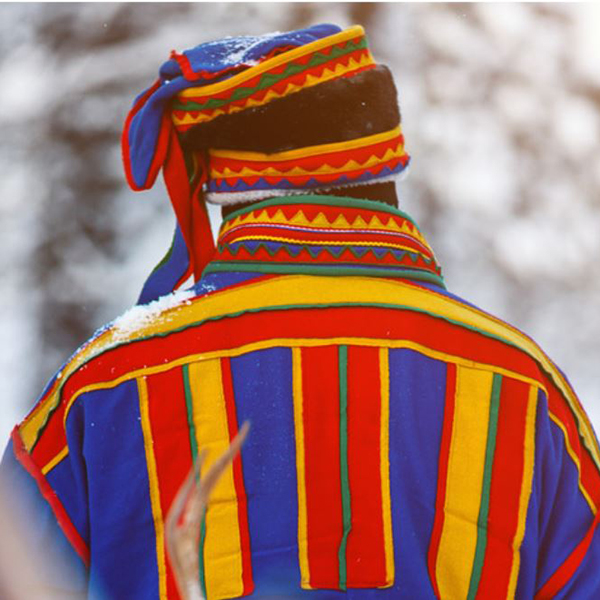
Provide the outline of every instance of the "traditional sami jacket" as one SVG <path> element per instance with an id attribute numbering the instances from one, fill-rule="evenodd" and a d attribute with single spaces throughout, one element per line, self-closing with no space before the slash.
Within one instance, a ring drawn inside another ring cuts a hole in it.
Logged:
<path id="1" fill-rule="evenodd" d="M 408 215 L 381 203 L 321 196 L 297 196 L 265 201 L 229 215 L 222 226 L 215 255 L 194 291 L 133 310 L 103 330 L 71 358 L 24 421 L 15 430 L 3 463 L 4 474 L 27 492 L 36 512 L 30 519 L 80 564 L 81 579 L 71 578 L 73 586 L 88 586 L 94 596 L 122 599 L 177 598 L 175 584 L 165 549 L 164 516 L 200 448 L 209 450 L 209 461 L 221 453 L 244 421 L 251 422 L 251 433 L 241 453 L 220 481 L 208 507 L 201 533 L 200 583 L 207 597 L 417 599 L 600 598 L 600 540 L 596 532 L 600 494 L 599 451 L 592 427 L 565 377 L 528 336 L 448 293 L 430 247 Z"/>

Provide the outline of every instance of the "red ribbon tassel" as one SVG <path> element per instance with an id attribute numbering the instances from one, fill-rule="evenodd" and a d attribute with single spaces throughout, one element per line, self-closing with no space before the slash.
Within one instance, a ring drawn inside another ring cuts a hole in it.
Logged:
<path id="1" fill-rule="evenodd" d="M 203 186 L 206 180 L 206 164 L 199 163 L 200 175 L 195 181 L 193 192 L 190 184 L 183 154 L 176 131 L 169 120 L 170 135 L 169 146 L 163 168 L 164 180 L 180 227 L 189 252 L 190 262 L 190 275 L 192 270 L 196 281 L 200 278 L 202 271 L 213 255 L 215 246 L 207 210 L 204 199 Z"/>

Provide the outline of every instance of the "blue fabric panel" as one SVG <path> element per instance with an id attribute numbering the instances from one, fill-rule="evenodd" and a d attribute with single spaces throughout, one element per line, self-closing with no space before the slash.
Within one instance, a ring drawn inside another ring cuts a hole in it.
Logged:
<path id="1" fill-rule="evenodd" d="M 50 471 L 46 474 L 46 479 L 58 497 L 68 514 L 72 523 L 83 540 L 89 545 L 89 527 L 87 510 L 86 473 L 76 451 L 71 453 Z"/>
<path id="2" fill-rule="evenodd" d="M 11 441 L 6 449 L 0 465 L 0 478 L 3 491 L 9 504 L 15 512 L 15 516 L 21 523 L 23 534 L 29 547 L 41 549 L 44 554 L 55 557 L 54 561 L 42 562 L 36 566 L 40 581 L 57 590 L 64 590 L 66 596 L 70 593 L 85 593 L 87 586 L 87 569 L 63 533 L 50 506 L 42 496 L 35 481 L 16 459 Z"/>
<path id="3" fill-rule="evenodd" d="M 291 351 L 282 347 L 253 352 L 231 359 L 233 385 L 239 425 L 248 420 L 251 424 L 249 436 L 242 450 L 244 479 L 246 486 L 253 574 L 256 588 L 264 595 L 290 594 L 299 589 L 300 574 L 298 562 L 297 531 L 297 488 L 293 408 Z"/>
<path id="4" fill-rule="evenodd" d="M 177 223 L 174 234 L 172 244 L 166 255 L 147 278 L 139 297 L 137 304 L 145 304 L 154 300 L 173 291 L 178 283 L 185 274 L 189 266 L 189 256 L 187 246 L 183 237 L 179 224 Z"/>
<path id="5" fill-rule="evenodd" d="M 580 566 L 568 584 L 555 596 L 555 600 L 568 599 L 590 599 L 600 597 L 600 528 L 596 528 L 594 537 L 585 557 Z"/>
<path id="6" fill-rule="evenodd" d="M 155 546 L 156 546 L 143 437 L 136 380 L 130 380 L 113 389 L 89 392 L 79 398 L 69 417 L 68 427 L 81 427 L 83 431 L 83 455 L 88 471 L 90 534 L 92 539 L 90 584 L 99 590 L 104 589 L 107 597 L 139 600 L 158 597 L 158 575 Z"/>
<path id="7" fill-rule="evenodd" d="M 589 530 L 593 520 L 592 511 L 578 488 L 578 469 L 566 450 L 563 431 L 548 417 L 547 412 L 539 416 L 537 424 L 537 448 L 534 476 L 534 489 L 540 508 L 539 517 L 539 551 L 536 590 L 543 585 L 568 557 Z M 578 593 L 570 597 L 595 597 Z M 584 578 L 583 587 L 589 583 L 589 578 Z M 571 593 L 578 588 L 575 582 Z M 578 579 L 577 572 L 574 579 Z"/>
<path id="8" fill-rule="evenodd" d="M 226 272 L 221 273 L 213 273 L 202 276 L 201 280 L 197 282 L 193 288 L 198 295 L 202 295 L 234 285 L 264 276 L 264 274 L 258 273 Z"/>
<path id="9" fill-rule="evenodd" d="M 422 599 L 435 598 L 427 569 L 427 555 L 434 521 L 439 451 L 443 426 L 447 364 L 407 349 L 396 349 L 389 352 L 390 384 L 390 475 L 396 572 L 396 582 L 389 598 Z"/>
<path id="10" fill-rule="evenodd" d="M 184 52 L 195 74 L 218 74 L 228 68 L 243 64 L 247 62 L 253 63 L 265 56 L 278 47 L 294 46 L 299 47 L 342 31 L 339 26 L 329 24 L 320 24 L 303 29 L 282 33 L 267 34 L 260 36 L 249 36 L 229 37 L 216 41 L 204 43 Z M 166 81 L 182 75 L 179 64 L 172 59 L 161 65 L 160 74 L 162 79 Z M 195 80 L 195 85 L 203 85 L 230 78 L 233 74 L 225 73 L 221 76 Z"/>

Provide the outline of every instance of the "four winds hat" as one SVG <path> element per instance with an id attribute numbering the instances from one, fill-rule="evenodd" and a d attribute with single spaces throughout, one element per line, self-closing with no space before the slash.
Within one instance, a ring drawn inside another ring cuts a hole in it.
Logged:
<path id="1" fill-rule="evenodd" d="M 388 69 L 376 64 L 369 50 L 363 27 L 356 26 L 343 30 L 334 25 L 324 24 L 286 33 L 229 38 L 202 44 L 181 54 L 174 52 L 161 68 L 157 81 L 137 98 L 126 120 L 122 138 L 123 157 L 127 179 L 133 190 L 151 189 L 161 169 L 177 219 L 177 228 L 170 251 L 146 282 L 139 301 L 145 303 L 180 286 L 193 274 L 197 281 L 215 249 L 205 203 L 236 204 L 273 196 L 325 190 L 335 187 L 373 183 L 393 179 L 407 167 L 409 158 L 405 151 L 394 84 Z"/>

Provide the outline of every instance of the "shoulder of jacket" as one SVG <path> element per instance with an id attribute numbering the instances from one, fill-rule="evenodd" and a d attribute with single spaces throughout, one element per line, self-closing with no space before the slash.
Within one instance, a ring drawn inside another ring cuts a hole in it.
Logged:
<path id="1" fill-rule="evenodd" d="M 112 322 L 96 331 L 92 337 L 76 350 L 49 382 L 41 396 L 26 417 L 17 427 L 20 436 L 27 451 L 32 451 L 42 436 L 58 435 L 60 421 L 60 430 L 72 405 L 84 392 L 108 384 L 104 387 L 119 385 L 118 379 L 128 379 L 127 365 L 122 364 L 120 351 L 140 340 L 152 335 L 152 331 L 168 332 L 170 323 L 177 320 L 174 316 L 185 311 L 199 298 L 192 291 L 173 293 L 149 304 L 133 307 Z M 117 365 L 121 367 L 116 381 L 114 376 Z M 50 427 L 50 422 L 55 422 L 55 427 Z"/>

